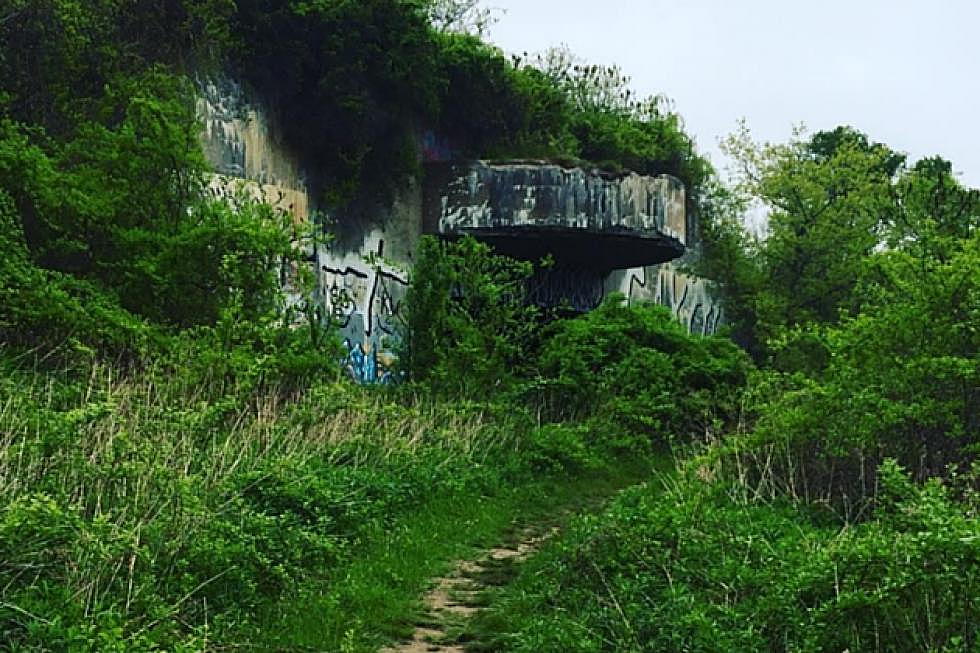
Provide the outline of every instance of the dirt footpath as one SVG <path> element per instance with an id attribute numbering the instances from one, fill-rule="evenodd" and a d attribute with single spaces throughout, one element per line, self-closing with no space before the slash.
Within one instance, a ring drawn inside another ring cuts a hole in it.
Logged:
<path id="1" fill-rule="evenodd" d="M 432 587 L 424 597 L 425 614 L 417 625 L 411 640 L 395 646 L 382 649 L 382 653 L 415 653 L 426 652 L 465 653 L 465 647 L 450 640 L 450 629 L 456 629 L 475 613 L 483 609 L 481 597 L 485 590 L 493 586 L 495 574 L 503 568 L 518 564 L 535 553 L 543 543 L 558 532 L 558 527 L 543 528 L 539 527 L 527 527 L 518 534 L 515 544 L 486 550 L 473 560 L 458 561 L 450 574 L 433 580 Z"/>

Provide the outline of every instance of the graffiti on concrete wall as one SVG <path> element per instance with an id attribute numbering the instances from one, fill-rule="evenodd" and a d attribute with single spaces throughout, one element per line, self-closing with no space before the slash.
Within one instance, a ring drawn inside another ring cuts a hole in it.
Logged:
<path id="1" fill-rule="evenodd" d="M 716 333 L 722 322 L 722 312 L 716 301 L 710 294 L 705 280 L 682 273 L 671 262 L 654 266 L 650 266 L 628 270 L 616 286 L 617 279 L 611 279 L 606 288 L 608 292 L 619 291 L 626 295 L 629 304 L 641 302 L 656 302 L 670 309 L 678 321 L 694 334 L 710 335 Z"/>
<path id="2" fill-rule="evenodd" d="M 325 245 L 308 241 L 303 225 L 326 222 L 314 217 L 315 202 L 310 195 L 304 168 L 285 144 L 273 119 L 275 112 L 234 79 L 220 76 L 198 81 L 198 110 L 204 128 L 200 138 L 204 150 L 215 171 L 206 189 L 212 198 L 226 200 L 234 206 L 250 200 L 268 204 L 282 217 L 289 216 L 296 228 L 296 245 L 304 251 L 317 281 L 310 297 L 298 282 L 300 262 L 283 264 L 281 279 L 289 303 L 295 305 L 313 300 L 321 314 L 338 329 L 345 346 L 344 367 L 353 378 L 366 383 L 386 383 L 394 379 L 394 342 L 398 335 L 408 278 L 401 268 L 384 258 L 385 233 L 375 230 L 361 235 L 362 225 L 357 221 L 342 223 L 356 232 L 343 246 L 335 242 Z M 427 156 L 436 159 L 451 157 L 450 144 L 434 134 L 427 134 L 422 143 Z M 411 242 L 410 229 L 394 224 L 391 238 L 395 255 L 401 257 L 397 241 Z"/>
<path id="3" fill-rule="evenodd" d="M 267 204 L 281 217 L 287 217 L 295 224 L 304 223 L 310 216 L 308 195 L 305 190 L 295 189 L 269 184 L 262 184 L 249 180 L 217 174 L 212 174 L 205 189 L 206 195 L 212 199 L 223 199 L 235 207 L 244 201 L 252 201 Z"/>
<path id="4" fill-rule="evenodd" d="M 396 357 L 394 351 L 404 320 L 403 304 L 408 283 L 405 273 L 392 263 L 383 259 L 384 240 L 375 233 L 373 240 L 375 247 L 367 257 L 354 254 L 339 255 L 328 250 L 318 257 L 319 272 L 318 293 L 332 323 L 340 332 L 346 351 L 345 368 L 351 377 L 362 383 L 388 383 L 394 380 Z"/>
<path id="5" fill-rule="evenodd" d="M 393 351 L 403 317 L 403 304 L 408 282 L 405 272 L 383 258 L 384 241 L 379 234 L 372 234 L 366 256 L 358 252 L 342 254 L 297 241 L 297 245 L 309 250 L 309 262 L 318 273 L 314 299 L 329 318 L 329 322 L 340 331 L 345 351 L 344 368 L 352 378 L 362 383 L 388 383 L 394 380 L 396 359 Z M 289 215 L 297 226 L 309 219 L 305 192 L 223 175 L 213 175 L 206 192 L 213 198 L 226 200 L 234 205 L 246 201 L 263 202 L 284 217 Z M 294 261 L 284 265 L 280 278 L 290 304 L 298 304 L 303 300 L 297 279 L 299 272 Z"/>
<path id="6" fill-rule="evenodd" d="M 692 333 L 707 335 L 716 333 L 723 320 L 721 308 L 710 294 L 705 280 L 682 273 L 671 263 L 611 272 L 606 276 L 593 270 L 556 267 L 537 271 L 528 284 L 528 300 L 538 306 L 550 308 L 563 307 L 579 314 L 594 309 L 609 295 L 616 292 L 622 293 L 630 305 L 642 303 L 658 303 L 670 309 L 676 319 Z"/>
<path id="7" fill-rule="evenodd" d="M 373 232 L 366 237 L 364 246 L 359 251 L 343 253 L 297 240 L 296 244 L 308 251 L 308 261 L 318 275 L 313 298 L 329 318 L 329 323 L 339 330 L 345 349 L 344 368 L 352 378 L 362 383 L 389 383 L 394 379 L 395 357 L 394 344 L 399 337 L 404 298 L 408 283 L 405 272 L 383 257 L 385 243 L 381 232 Z M 306 192 L 222 175 L 214 175 L 207 189 L 211 197 L 235 203 L 254 201 L 268 204 L 282 216 L 290 216 L 296 226 L 308 221 L 307 197 Z M 299 272 L 294 261 L 283 266 L 281 280 L 289 303 L 298 304 L 304 300 L 297 280 Z"/>
<path id="8" fill-rule="evenodd" d="M 402 204 L 373 220 L 337 220 L 333 227 L 337 237 L 326 245 L 301 240 L 312 220 L 321 226 L 302 165 L 284 144 L 272 118 L 277 113 L 249 94 L 243 86 L 226 77 L 199 81 L 199 108 L 203 124 L 202 145 L 216 172 L 207 188 L 213 197 L 235 202 L 245 199 L 266 203 L 296 224 L 297 243 L 303 250 L 317 282 L 310 298 L 297 282 L 302 262 L 283 265 L 282 283 L 293 304 L 313 300 L 319 311 L 339 332 L 345 346 L 344 367 L 352 378 L 364 383 L 390 383 L 397 375 L 395 353 L 404 320 L 404 305 L 413 250 L 422 232 L 452 236 L 476 230 L 489 239 L 497 228 L 506 231 L 500 243 L 509 241 L 523 260 L 540 260 L 534 243 L 562 235 L 563 250 L 555 252 L 556 267 L 538 272 L 528 288 L 531 301 L 542 306 L 566 306 L 575 311 L 592 310 L 611 292 L 623 292 L 631 302 L 654 301 L 664 304 L 694 333 L 714 333 L 723 316 L 708 293 L 705 282 L 683 274 L 671 264 L 651 265 L 681 255 L 688 235 L 683 184 L 670 177 L 613 176 L 537 163 L 491 164 L 480 162 L 455 165 L 452 144 L 436 132 L 423 132 L 418 135 L 422 161 L 433 162 L 426 172 L 427 193 L 404 192 Z"/>

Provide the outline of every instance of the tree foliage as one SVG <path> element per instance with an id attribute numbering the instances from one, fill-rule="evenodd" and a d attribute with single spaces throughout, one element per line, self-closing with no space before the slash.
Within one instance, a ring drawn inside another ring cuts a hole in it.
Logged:
<path id="1" fill-rule="evenodd" d="M 407 300 L 408 308 L 403 357 L 411 378 L 430 385 L 438 391 L 457 396 L 478 396 L 506 389 L 526 364 L 527 349 L 535 337 L 537 309 L 527 304 L 525 283 L 532 273 L 532 264 L 495 255 L 489 247 L 470 238 L 451 243 L 441 242 L 431 236 L 422 240 L 413 270 Z"/>
<path id="2" fill-rule="evenodd" d="M 614 93 L 626 92 L 627 78 L 617 77 L 615 92 L 603 94 L 601 76 L 579 76 L 577 83 L 512 59 L 479 38 L 493 14 L 473 0 L 170 0 L 163 2 L 108 0 L 82 4 L 69 0 L 14 1 L 0 26 L 0 39 L 11 45 L 0 56 L 7 105 L 14 120 L 43 126 L 49 135 L 61 139 L 101 115 L 105 85 L 119 85 L 156 64 L 180 74 L 206 74 L 219 67 L 242 76 L 275 111 L 289 147 L 302 157 L 325 202 L 370 210 L 390 196 L 407 175 L 416 174 L 418 132 L 434 128 L 450 138 L 460 155 L 474 157 L 541 158 L 598 163 L 610 168 L 679 175 L 693 188 L 704 178 L 705 164 L 695 153 L 676 115 L 658 99 L 624 110 Z M 594 95 L 588 107 L 579 102 L 582 93 Z"/>
<path id="3" fill-rule="evenodd" d="M 495 10 L 482 6 L 482 0 L 430 0 L 428 10 L 429 20 L 436 29 L 445 31 L 472 34 L 483 38 L 488 30 L 496 21 Z"/>
<path id="4" fill-rule="evenodd" d="M 891 151 L 879 146 L 870 147 L 862 139 L 840 138 L 831 143 L 822 133 L 809 140 L 800 134 L 789 143 L 782 145 L 758 145 L 752 142 L 746 129 L 726 141 L 727 152 L 737 161 L 740 190 L 761 201 L 769 211 L 766 238 L 759 251 L 764 272 L 763 287 L 756 298 L 761 326 L 765 327 L 792 326 L 814 321 L 824 323 L 836 323 L 841 311 L 852 311 L 858 306 L 854 290 L 860 278 L 863 264 L 879 243 L 891 208 Z M 775 331 L 758 334 L 763 338 L 772 338 Z"/>
<path id="5" fill-rule="evenodd" d="M 683 122 L 666 96 L 660 95 L 645 97 L 639 95 L 630 87 L 631 79 L 618 65 L 603 66 L 589 63 L 578 57 L 566 47 L 555 47 L 518 62 L 529 68 L 541 71 L 549 82 L 563 94 L 570 107 L 568 129 L 578 145 L 575 156 L 615 169 L 626 169 L 645 174 L 669 173 L 681 178 L 694 194 L 712 173 L 707 161 L 696 154 L 693 141 L 683 130 Z"/>
<path id="6" fill-rule="evenodd" d="M 535 374 L 526 391 L 542 417 L 554 420 L 584 420 L 596 439 L 625 450 L 646 450 L 651 445 L 682 445 L 731 426 L 737 413 L 737 397 L 751 366 L 746 356 L 731 342 L 722 338 L 691 336 L 666 307 L 651 304 L 628 307 L 622 294 L 608 297 L 598 308 L 578 318 L 556 321 L 544 337 L 534 368 Z"/>
<path id="7" fill-rule="evenodd" d="M 904 157 L 848 127 L 803 138 L 802 133 L 785 145 L 755 145 L 743 130 L 726 144 L 739 163 L 739 192 L 765 203 L 770 221 L 764 238 L 754 241 L 739 227 L 733 207 L 705 214 L 706 253 L 723 257 L 701 267 L 723 282 L 719 287 L 734 320 L 733 333 L 749 345 L 757 358 L 774 367 L 756 391 L 758 422 L 737 455 L 755 459 L 757 491 L 773 497 L 789 494 L 804 501 L 829 501 L 850 518 L 863 515 L 878 491 L 875 469 L 888 456 L 896 459 L 919 479 L 950 474 L 951 465 L 968 466 L 975 458 L 980 435 L 978 420 L 980 385 L 977 297 L 977 244 L 980 209 L 977 191 L 962 187 L 953 175 L 950 163 L 935 157 L 905 166 Z M 774 455 L 781 463 L 762 462 Z"/>
<path id="8" fill-rule="evenodd" d="M 697 155 L 678 118 L 662 97 L 633 101 L 627 78 L 616 70 L 576 64 L 563 69 L 547 63 L 547 57 L 527 61 L 506 57 L 500 50 L 460 28 L 460 23 L 480 28 L 490 16 L 474 1 L 420 3 L 407 0 L 288 2 L 268 0 L 239 0 L 234 32 L 242 36 L 236 60 L 252 85 L 282 113 L 288 142 L 305 157 L 335 204 L 388 192 L 408 174 L 416 173 L 414 143 L 418 131 L 432 128 L 449 137 L 460 156 L 490 158 L 541 158 L 590 163 L 649 174 L 672 173 L 694 188 L 707 176 L 707 163 Z"/>

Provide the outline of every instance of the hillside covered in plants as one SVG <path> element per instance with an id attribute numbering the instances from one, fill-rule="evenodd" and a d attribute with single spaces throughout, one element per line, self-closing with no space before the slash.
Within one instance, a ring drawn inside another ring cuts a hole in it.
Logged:
<path id="1" fill-rule="evenodd" d="M 473 619 L 444 626 L 441 645 L 498 651 L 980 651 L 980 193 L 958 182 L 951 163 L 937 157 L 914 161 L 850 126 L 760 145 L 743 129 L 726 143 L 739 168 L 732 182 L 720 181 L 664 98 L 636 98 L 620 69 L 590 65 L 564 50 L 511 58 L 478 36 L 486 15 L 477 3 L 453 0 L 1 0 L 0 5 L 0 627 L 0 649 L 16 651 L 376 650 L 405 639 L 427 618 L 419 600 L 435 577 L 526 523 L 562 527 L 535 555 L 486 582 Z M 290 218 L 261 202 L 211 197 L 196 100 L 201 78 L 231 72 L 284 112 L 285 137 L 317 179 L 315 190 L 326 207 L 368 206 L 420 172 L 416 133 L 425 128 L 447 135 L 465 157 L 550 160 L 683 179 L 705 244 L 695 272 L 711 280 L 728 318 L 723 336 L 690 335 L 663 306 L 631 305 L 615 294 L 590 314 L 560 318 L 527 300 L 534 264 L 507 259 L 474 240 L 421 240 L 408 288 L 396 386 L 362 387 L 343 377 L 338 332 L 309 302 L 284 296 L 282 268 L 304 257 Z M 750 204 L 762 202 L 769 216 L 763 237 L 743 227 Z"/>

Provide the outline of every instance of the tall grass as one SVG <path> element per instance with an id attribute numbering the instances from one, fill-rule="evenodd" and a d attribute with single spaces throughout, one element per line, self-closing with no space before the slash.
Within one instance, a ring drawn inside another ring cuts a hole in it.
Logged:
<path id="1" fill-rule="evenodd" d="M 391 518 L 395 507 L 425 500 L 427 490 L 468 480 L 466 471 L 518 449 L 520 427 L 475 405 L 434 403 L 406 390 L 395 397 L 333 380 L 299 391 L 268 388 L 252 393 L 246 387 L 147 368 L 142 375 L 121 376 L 113 366 L 96 362 L 84 369 L 38 372 L 8 369 L 0 384 L 0 639 L 28 648 L 39 642 L 58 647 L 128 650 L 195 640 L 215 618 L 233 622 L 258 601 L 288 590 L 310 565 L 329 566 L 357 538 L 358 526 Z"/>

